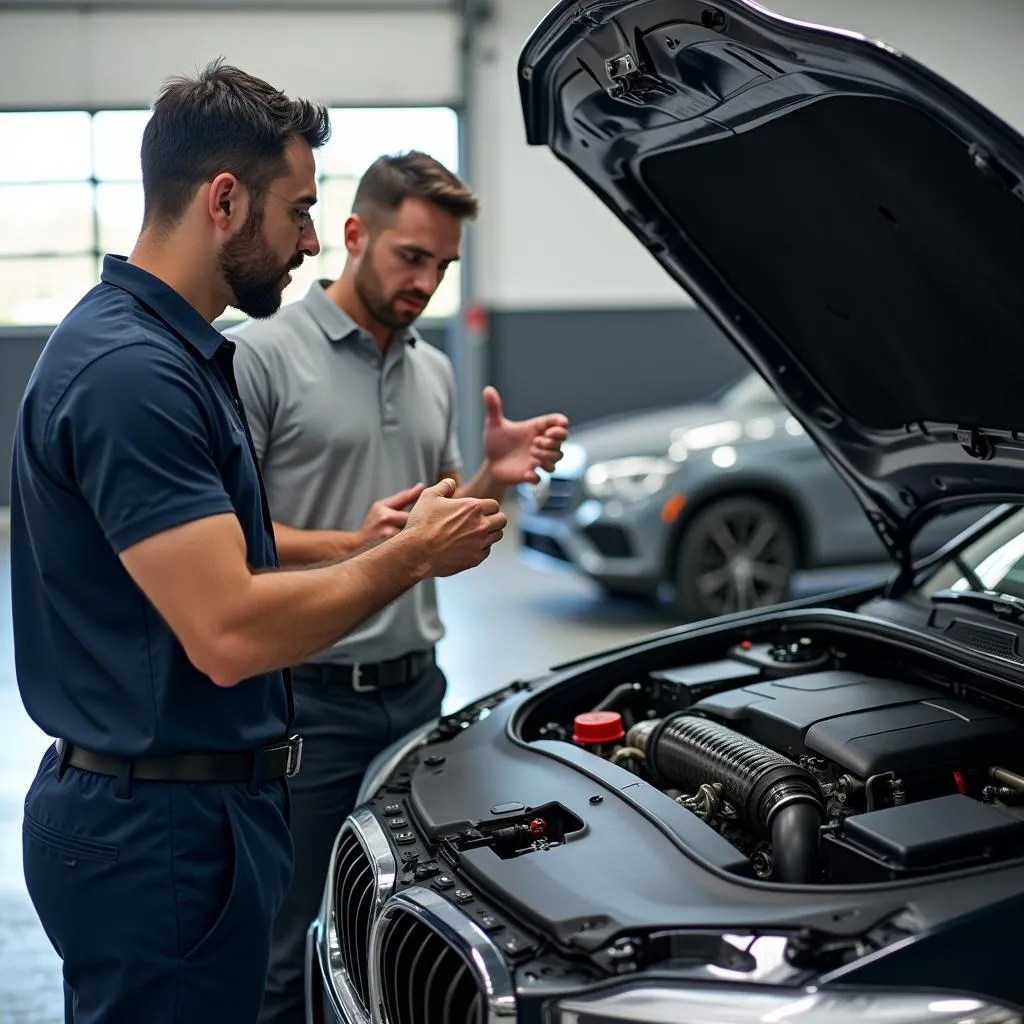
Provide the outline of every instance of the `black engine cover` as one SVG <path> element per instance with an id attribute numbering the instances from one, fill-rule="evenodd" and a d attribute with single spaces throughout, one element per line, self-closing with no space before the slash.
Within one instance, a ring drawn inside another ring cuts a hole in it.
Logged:
<path id="1" fill-rule="evenodd" d="M 808 753 L 824 756 L 861 779 L 882 772 L 997 762 L 1015 749 L 1015 725 L 994 712 L 980 709 L 921 687 L 847 671 L 826 671 L 758 683 L 700 700 L 690 709 L 727 723 L 768 747 L 795 759 Z"/>

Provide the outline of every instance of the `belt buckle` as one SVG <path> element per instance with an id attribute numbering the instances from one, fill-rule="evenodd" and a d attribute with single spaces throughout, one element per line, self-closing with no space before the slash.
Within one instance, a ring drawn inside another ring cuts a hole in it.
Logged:
<path id="1" fill-rule="evenodd" d="M 286 764 L 286 778 L 292 778 L 298 774 L 301 765 L 303 740 L 301 735 L 295 734 L 289 737 L 287 742 L 288 752 Z"/>
<path id="2" fill-rule="evenodd" d="M 352 671 L 352 687 L 355 692 L 374 692 L 377 688 L 376 684 L 363 684 L 362 679 L 362 668 L 360 663 L 354 663 L 351 667 Z"/>

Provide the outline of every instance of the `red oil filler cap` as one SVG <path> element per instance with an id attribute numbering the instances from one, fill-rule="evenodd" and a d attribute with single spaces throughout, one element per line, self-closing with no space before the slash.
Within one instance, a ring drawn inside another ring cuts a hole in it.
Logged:
<path id="1" fill-rule="evenodd" d="M 577 743 L 598 745 L 612 743 L 623 738 L 624 734 L 621 714 L 614 711 L 596 711 L 578 714 L 574 720 L 573 741 Z"/>

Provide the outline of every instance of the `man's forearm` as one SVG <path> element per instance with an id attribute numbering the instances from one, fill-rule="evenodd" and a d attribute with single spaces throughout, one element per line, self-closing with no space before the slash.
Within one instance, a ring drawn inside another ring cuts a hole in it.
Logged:
<path id="1" fill-rule="evenodd" d="M 289 526 L 275 520 L 273 524 L 279 562 L 283 568 L 315 565 L 334 562 L 351 556 L 368 547 L 359 531 L 301 529 Z"/>
<path id="2" fill-rule="evenodd" d="M 456 497 L 491 498 L 501 503 L 504 498 L 507 486 L 496 481 L 491 473 L 488 461 L 485 459 L 473 477 L 461 485 L 456 492 Z"/>
<path id="3" fill-rule="evenodd" d="M 222 635 L 229 638 L 222 649 L 223 666 L 214 681 L 224 686 L 258 674 L 301 662 L 335 643 L 428 575 L 428 566 L 421 547 L 401 534 L 370 549 L 334 564 L 290 572 L 268 572 L 251 575 L 247 592 L 234 604 L 233 621 L 225 622 Z"/>

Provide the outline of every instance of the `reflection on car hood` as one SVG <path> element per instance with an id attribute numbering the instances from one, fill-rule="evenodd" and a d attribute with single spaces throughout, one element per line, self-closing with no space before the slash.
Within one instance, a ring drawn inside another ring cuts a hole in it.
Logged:
<path id="1" fill-rule="evenodd" d="M 994 502 L 1024 498 L 1021 331 L 1024 321 L 1024 138 L 956 88 L 890 47 L 847 33 L 785 20 L 745 0 L 564 0 L 545 18 L 524 47 L 518 71 L 528 141 L 549 147 L 611 208 L 768 380 L 855 491 L 889 550 L 906 566 L 913 535 L 942 504 Z"/>

